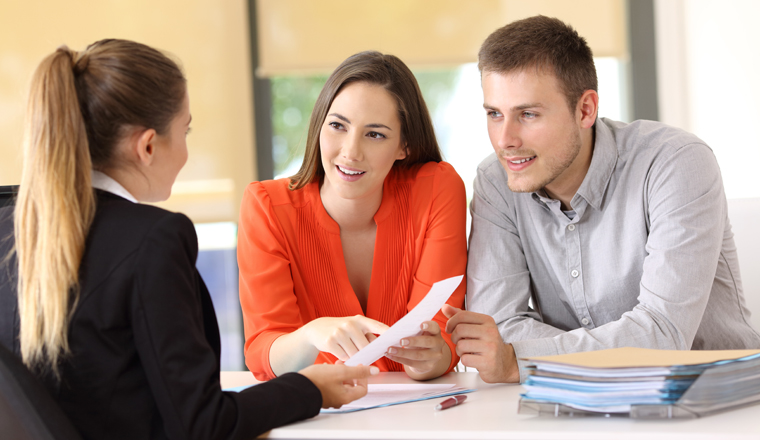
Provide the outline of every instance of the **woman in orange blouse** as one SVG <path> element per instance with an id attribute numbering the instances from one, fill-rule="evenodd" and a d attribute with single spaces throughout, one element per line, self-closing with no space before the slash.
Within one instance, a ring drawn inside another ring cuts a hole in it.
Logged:
<path id="1" fill-rule="evenodd" d="M 311 117 L 304 161 L 299 172 L 289 179 L 255 182 L 246 189 L 240 213 L 238 248 L 240 272 L 240 297 L 244 315 L 246 364 L 259 380 L 269 379 L 314 363 L 345 361 L 417 305 L 435 282 L 466 272 L 466 202 L 463 182 L 451 166 L 442 161 L 429 115 L 413 74 L 397 57 L 367 51 L 348 58 L 330 76 L 317 101 Z M 446 319 L 440 311 L 433 320 L 422 324 L 421 335 L 403 339 L 375 364 L 383 371 L 406 371 L 410 377 L 420 380 L 437 377 L 450 371 L 458 362 L 454 344 L 444 331 Z M 465 286 L 462 282 L 447 303 L 460 309 L 464 302 Z"/>

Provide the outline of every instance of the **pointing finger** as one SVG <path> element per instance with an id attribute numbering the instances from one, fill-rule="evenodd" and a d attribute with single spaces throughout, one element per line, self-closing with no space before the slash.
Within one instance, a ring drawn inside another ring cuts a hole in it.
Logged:
<path id="1" fill-rule="evenodd" d="M 391 327 L 381 322 L 360 315 L 356 317 L 358 322 L 360 323 L 365 333 L 382 334 Z"/>

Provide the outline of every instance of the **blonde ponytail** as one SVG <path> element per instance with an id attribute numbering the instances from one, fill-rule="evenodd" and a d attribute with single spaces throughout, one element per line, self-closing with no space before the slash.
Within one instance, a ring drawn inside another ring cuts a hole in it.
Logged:
<path id="1" fill-rule="evenodd" d="M 104 171 L 119 166 L 118 144 L 136 127 L 153 128 L 160 134 L 166 134 L 172 120 L 180 110 L 186 93 L 186 81 L 178 65 L 161 52 L 140 43 L 125 40 L 107 39 L 93 43 L 81 54 L 62 47 L 42 61 L 32 79 L 24 139 L 24 164 L 15 213 L 15 233 L 18 262 L 18 294 L 20 318 L 20 346 L 24 363 L 31 368 L 47 368 L 57 376 L 62 356 L 69 352 L 68 325 L 79 296 L 79 271 L 89 229 L 95 215 L 96 201 L 91 182 L 92 168 Z"/>
<path id="2" fill-rule="evenodd" d="M 80 108 L 75 81 L 75 69 L 84 62 L 75 51 L 62 47 L 42 62 L 35 72 L 31 86 L 24 136 L 24 162 L 20 187 L 15 210 L 15 227 L 16 249 L 19 267 L 18 290 L 20 321 L 20 346 L 24 363 L 31 368 L 47 366 L 57 375 L 60 357 L 69 352 L 67 333 L 69 320 L 78 296 L 78 273 L 85 246 L 85 240 L 95 212 L 95 199 L 91 183 L 92 163 L 88 146 L 87 132 Z"/>

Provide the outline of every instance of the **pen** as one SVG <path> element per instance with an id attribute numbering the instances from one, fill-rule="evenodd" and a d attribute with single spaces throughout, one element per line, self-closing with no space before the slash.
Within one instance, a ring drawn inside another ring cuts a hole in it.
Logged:
<path id="1" fill-rule="evenodd" d="M 467 396 L 465 395 L 457 395 L 443 401 L 434 408 L 437 410 L 444 410 L 462 403 L 466 400 Z"/>

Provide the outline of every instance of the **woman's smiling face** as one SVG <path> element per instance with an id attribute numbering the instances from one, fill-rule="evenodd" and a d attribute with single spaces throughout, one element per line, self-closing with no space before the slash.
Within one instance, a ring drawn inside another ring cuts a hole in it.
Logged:
<path id="1" fill-rule="evenodd" d="M 334 99 L 320 130 L 320 138 L 321 159 L 326 174 L 321 190 L 322 197 L 336 197 L 355 200 L 371 198 L 381 199 L 383 182 L 396 161 L 406 158 L 406 149 L 401 137 L 401 125 L 395 100 L 383 87 L 365 82 L 355 82 L 344 87 Z"/>

